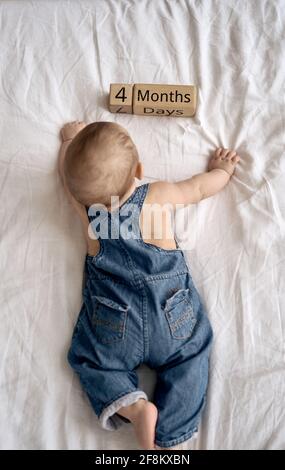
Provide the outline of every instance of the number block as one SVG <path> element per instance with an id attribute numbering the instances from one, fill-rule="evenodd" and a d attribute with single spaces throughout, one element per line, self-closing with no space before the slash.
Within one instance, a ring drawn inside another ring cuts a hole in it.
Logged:
<path id="1" fill-rule="evenodd" d="M 133 112 L 132 106 L 133 88 L 133 84 L 124 84 L 114 83 L 110 85 L 109 102 L 109 108 L 110 112 L 115 113 L 123 113 L 132 114 Z"/>
<path id="2" fill-rule="evenodd" d="M 190 117 L 194 115 L 196 111 L 196 87 L 191 85 L 177 85 L 143 84 L 135 84 L 133 94 L 133 113 L 138 115 L 159 116 L 173 116 Z"/>

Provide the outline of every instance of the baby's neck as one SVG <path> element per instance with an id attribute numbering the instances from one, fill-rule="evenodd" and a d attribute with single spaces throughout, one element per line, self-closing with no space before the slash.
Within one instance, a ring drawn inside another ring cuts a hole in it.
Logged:
<path id="1" fill-rule="evenodd" d="M 115 204 L 112 205 L 112 207 L 111 206 L 107 206 L 107 209 L 110 213 L 111 209 L 115 210 L 123 204 L 132 194 L 135 190 L 136 188 L 136 184 L 135 179 L 132 185 L 124 195 L 124 196 L 121 197 L 119 201 L 119 205 Z"/>
<path id="2" fill-rule="evenodd" d="M 121 199 L 120 201 L 120 205 L 121 205 L 132 195 L 136 188 L 136 186 L 135 179 L 132 185 L 129 189 Z"/>

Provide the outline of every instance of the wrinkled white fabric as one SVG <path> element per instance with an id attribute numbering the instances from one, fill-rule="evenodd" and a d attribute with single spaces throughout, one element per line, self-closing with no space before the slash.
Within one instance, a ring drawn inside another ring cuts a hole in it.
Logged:
<path id="1" fill-rule="evenodd" d="M 0 447 L 6 449 L 138 449 L 131 426 L 126 424 L 117 432 L 103 431 L 66 359 L 73 326 L 80 308 L 85 244 L 79 221 L 67 200 L 57 174 L 57 153 L 60 145 L 59 129 L 66 122 L 78 119 L 87 121 L 106 120 L 115 121 L 126 127 L 135 141 L 145 168 L 145 182 L 160 179 L 176 181 L 205 170 L 210 153 L 219 145 L 236 149 L 243 159 L 229 185 L 219 194 L 181 212 L 178 218 L 178 236 L 186 252 L 193 278 L 207 309 L 215 333 L 207 405 L 197 438 L 188 446 L 197 449 L 285 449 L 285 398 L 284 337 L 285 333 L 284 174 L 284 135 L 285 12 L 283 0 L 159 1 L 104 0 L 103 1 L 0 1 L 0 139 L 1 234 L 0 255 L 1 276 L 0 377 Z M 111 82 L 189 84 L 198 85 L 198 108 L 195 118 L 148 117 L 110 114 L 106 105 Z M 154 387 L 154 374 L 143 366 L 140 371 L 141 385 L 149 397 Z"/>

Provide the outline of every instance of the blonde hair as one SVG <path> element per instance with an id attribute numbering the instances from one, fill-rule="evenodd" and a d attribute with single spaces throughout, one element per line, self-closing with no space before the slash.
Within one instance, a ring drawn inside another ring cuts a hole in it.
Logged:
<path id="1" fill-rule="evenodd" d="M 136 147 L 128 133 L 123 127 L 115 123 L 106 121 L 92 123 L 88 125 L 78 133 L 67 148 L 64 164 L 64 173 L 67 186 L 74 198 L 85 206 L 89 206 L 95 203 L 101 203 L 108 207 L 111 205 L 111 196 L 118 196 L 120 199 L 132 185 L 139 159 Z"/>

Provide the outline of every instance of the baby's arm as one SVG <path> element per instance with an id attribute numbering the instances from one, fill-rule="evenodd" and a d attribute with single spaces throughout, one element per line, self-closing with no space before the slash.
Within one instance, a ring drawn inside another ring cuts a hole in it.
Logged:
<path id="1" fill-rule="evenodd" d="M 84 235 L 87 243 L 87 250 L 90 255 L 96 255 L 99 249 L 99 244 L 98 240 L 93 239 L 89 237 L 89 222 L 85 207 L 81 204 L 73 197 L 68 188 L 65 181 L 64 172 L 63 168 L 66 151 L 69 145 L 72 140 L 86 125 L 83 121 L 77 121 L 66 124 L 61 130 L 61 136 L 62 142 L 61 147 L 59 152 L 58 163 L 58 168 L 61 179 L 67 196 L 72 205 L 76 212 L 79 216 L 82 223 Z"/>
<path id="2" fill-rule="evenodd" d="M 67 196 L 72 205 L 80 217 L 84 227 L 84 232 L 86 237 L 86 227 L 88 227 L 88 218 L 84 206 L 77 201 L 71 194 L 66 184 L 64 174 L 64 163 L 66 151 L 69 145 L 72 140 L 77 134 L 82 129 L 87 125 L 83 122 L 79 121 L 75 121 L 67 124 L 61 129 L 61 136 L 62 142 L 59 153 L 58 160 L 58 168 L 61 179 Z"/>
<path id="3" fill-rule="evenodd" d="M 200 201 L 215 194 L 225 187 L 234 172 L 236 164 L 240 161 L 240 157 L 233 151 L 226 149 L 219 148 L 215 152 L 209 163 L 207 172 L 195 175 L 193 177 L 174 183 L 162 182 L 152 183 L 153 188 L 152 190 L 154 199 L 162 204 L 167 202 L 173 204 L 180 204 L 187 205 L 199 202 Z"/>

